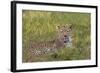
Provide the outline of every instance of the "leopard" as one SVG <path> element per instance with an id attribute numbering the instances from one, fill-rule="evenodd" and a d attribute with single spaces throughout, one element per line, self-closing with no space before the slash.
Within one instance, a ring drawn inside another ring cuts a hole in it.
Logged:
<path id="1" fill-rule="evenodd" d="M 59 26 L 61 25 L 57 26 L 56 27 L 56 31 L 55 35 L 56 33 L 56 38 L 53 40 L 48 41 L 44 42 L 40 42 L 36 43 L 37 42 L 32 42 L 30 49 L 31 52 L 33 56 L 37 56 L 46 54 L 50 53 L 54 53 L 58 51 L 58 49 L 66 48 L 67 47 L 71 47 L 72 45 L 72 36 L 71 38 L 72 34 L 72 25 L 67 24 L 65 25 Z"/>

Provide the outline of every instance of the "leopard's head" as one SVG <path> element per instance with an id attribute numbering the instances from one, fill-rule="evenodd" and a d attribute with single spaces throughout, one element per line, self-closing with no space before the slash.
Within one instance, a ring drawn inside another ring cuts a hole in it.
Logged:
<path id="1" fill-rule="evenodd" d="M 72 25 L 71 24 L 69 25 L 68 24 L 61 26 L 57 26 L 58 39 L 64 43 L 67 43 L 69 40 L 70 34 L 71 36 L 72 29 Z"/>

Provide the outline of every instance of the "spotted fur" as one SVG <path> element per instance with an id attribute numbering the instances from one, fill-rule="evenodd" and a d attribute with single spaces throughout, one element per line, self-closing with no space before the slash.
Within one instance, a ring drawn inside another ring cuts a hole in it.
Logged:
<path id="1" fill-rule="evenodd" d="M 45 42 L 41 42 L 35 43 L 37 42 L 32 42 L 31 45 L 30 50 L 32 54 L 36 56 L 37 55 L 41 55 L 51 53 L 57 52 L 58 49 L 62 48 L 67 47 L 70 42 L 71 44 L 71 39 L 70 41 L 71 37 L 71 33 L 72 27 L 70 26 L 57 26 L 57 30 L 56 37 L 57 35 L 56 39 L 49 41 Z"/>

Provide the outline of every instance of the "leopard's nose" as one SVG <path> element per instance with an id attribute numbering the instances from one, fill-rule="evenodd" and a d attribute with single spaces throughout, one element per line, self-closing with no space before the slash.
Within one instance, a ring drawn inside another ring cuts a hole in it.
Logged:
<path id="1" fill-rule="evenodd" d="M 64 35 L 64 37 L 67 37 L 67 35 Z"/>

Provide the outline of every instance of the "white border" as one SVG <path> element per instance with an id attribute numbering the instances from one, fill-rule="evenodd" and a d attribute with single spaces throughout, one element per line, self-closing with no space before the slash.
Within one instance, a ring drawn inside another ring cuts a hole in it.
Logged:
<path id="1" fill-rule="evenodd" d="M 17 11 L 16 9 L 17 17 L 17 23 L 16 21 L 17 25 L 16 23 L 17 27 L 17 33 L 16 31 L 17 35 L 17 39 L 16 43 L 17 41 L 16 50 L 17 56 L 16 60 L 17 58 L 17 64 L 16 62 L 17 66 L 17 70 L 26 69 L 31 69 L 44 68 L 59 67 L 65 67 L 78 66 L 93 65 L 95 65 L 96 64 L 95 59 L 96 55 L 95 57 L 96 52 L 95 45 L 96 47 L 95 42 L 96 44 L 95 39 L 96 38 L 95 35 L 96 35 L 95 30 L 96 27 L 95 24 L 96 26 L 95 21 L 96 23 L 95 16 L 96 10 L 92 8 L 88 8 L 74 7 L 67 7 L 67 6 L 65 7 L 61 6 L 63 7 L 57 6 L 51 6 L 39 5 L 35 5 L 21 4 L 17 4 Z M 28 63 L 22 63 L 22 9 L 29 10 L 35 10 L 50 11 L 54 11 L 69 12 L 78 12 L 91 13 L 91 60 L 83 60 L 67 61 L 59 61 L 55 62 L 57 61 L 53 62 L 44 62 Z"/>

